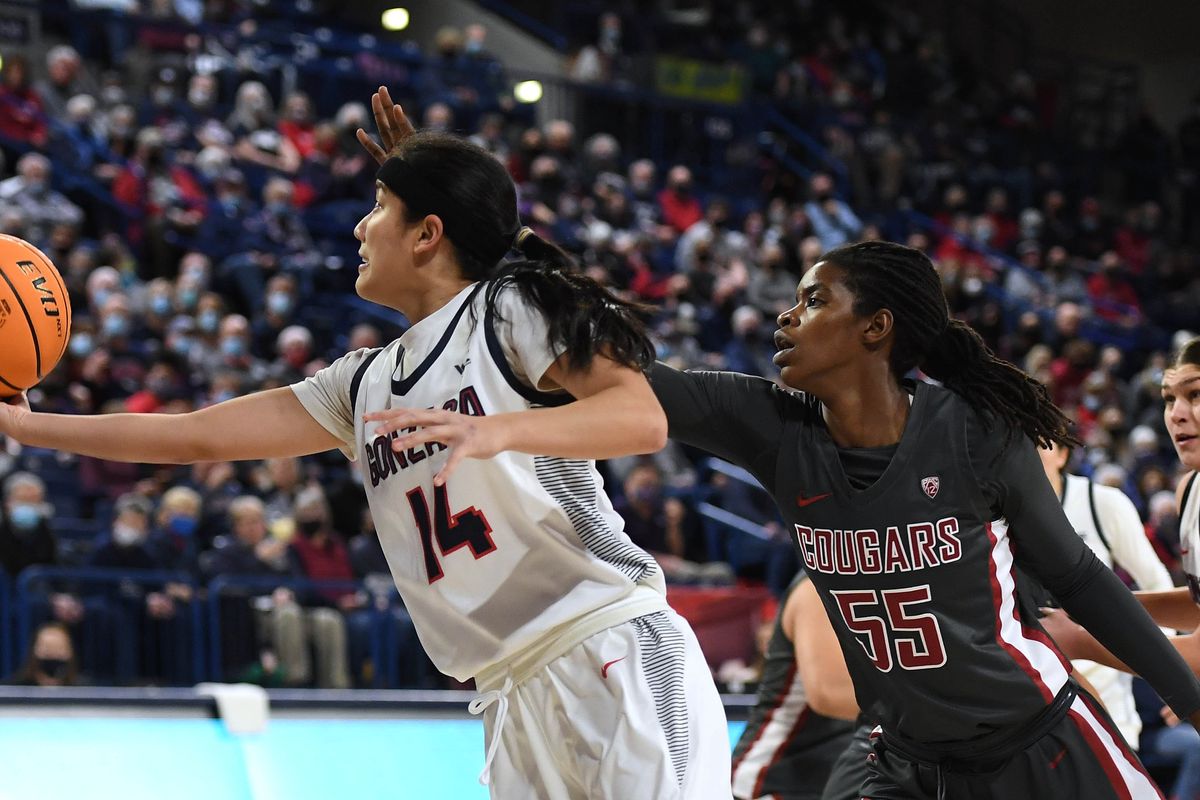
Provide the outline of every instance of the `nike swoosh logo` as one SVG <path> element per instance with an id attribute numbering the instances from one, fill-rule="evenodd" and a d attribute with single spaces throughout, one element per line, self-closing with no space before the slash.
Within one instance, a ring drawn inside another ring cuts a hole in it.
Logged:
<path id="1" fill-rule="evenodd" d="M 601 669 L 601 674 L 602 678 L 606 679 L 609 667 L 627 658 L 627 656 L 622 656 L 621 658 L 615 659 L 604 664 Z"/>
<path id="2" fill-rule="evenodd" d="M 798 494 L 796 500 L 797 507 L 805 507 L 811 504 L 827 498 L 831 496 L 831 493 L 825 493 L 806 498 L 802 494 Z"/>

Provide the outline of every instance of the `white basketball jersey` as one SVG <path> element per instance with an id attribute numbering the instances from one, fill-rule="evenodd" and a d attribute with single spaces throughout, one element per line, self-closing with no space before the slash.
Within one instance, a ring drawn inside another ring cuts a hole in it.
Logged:
<path id="1" fill-rule="evenodd" d="M 1115 561 L 1132 574 L 1143 589 L 1162 589 L 1170 586 L 1169 577 L 1146 539 L 1138 516 L 1130 501 L 1118 489 L 1096 484 L 1082 476 L 1063 474 L 1063 510 L 1078 534 L 1101 561 L 1111 569 Z M 1129 744 L 1137 750 L 1142 725 L 1133 696 L 1131 675 L 1091 661 L 1081 659 L 1072 661 L 1077 670 L 1084 675 L 1097 691 L 1101 701 Z M 1114 503 L 1128 504 L 1129 519 L 1122 524 L 1112 515 Z M 1114 559 L 1113 549 L 1126 554 L 1128 563 Z"/>
<path id="2" fill-rule="evenodd" d="M 432 479 L 446 460 L 446 449 L 437 442 L 395 453 L 391 437 L 377 436 L 362 414 L 395 407 L 447 409 L 471 415 L 492 415 L 560 404 L 569 397 L 532 390 L 556 356 L 547 346 L 545 320 L 512 289 L 502 289 L 497 300 L 498 320 L 484 310 L 487 284 L 475 284 L 381 350 L 352 352 L 293 389 L 315 419 L 353 448 L 380 540 L 396 584 L 431 660 L 445 673 L 462 681 L 530 646 L 555 629 L 628 596 L 641 583 L 666 594 L 662 573 L 654 559 L 630 541 L 604 490 L 593 461 L 538 456 L 508 451 L 487 460 L 463 459 L 444 487 L 435 489 Z"/>
<path id="3" fill-rule="evenodd" d="M 1197 473 L 1193 472 L 1187 480 L 1180 517 L 1180 544 L 1181 562 L 1193 601 L 1200 606 L 1200 492 L 1196 485 L 1196 477 Z"/>

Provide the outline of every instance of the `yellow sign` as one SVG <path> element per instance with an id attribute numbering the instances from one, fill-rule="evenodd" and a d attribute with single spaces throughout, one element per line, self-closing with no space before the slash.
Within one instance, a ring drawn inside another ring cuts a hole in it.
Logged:
<path id="1" fill-rule="evenodd" d="M 658 92 L 670 96 L 693 100 L 736 105 L 744 100 L 746 77 L 744 70 L 738 65 L 719 64 L 673 57 L 658 57 L 655 63 L 655 84 Z"/>

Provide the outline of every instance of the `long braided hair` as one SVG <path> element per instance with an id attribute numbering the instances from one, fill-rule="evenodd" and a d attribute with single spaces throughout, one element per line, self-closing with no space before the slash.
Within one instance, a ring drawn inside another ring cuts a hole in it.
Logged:
<path id="1" fill-rule="evenodd" d="M 1053 442 L 1069 447 L 1081 444 L 1069 431 L 1071 421 L 1052 402 L 1045 386 L 992 352 L 977 333 L 962 321 L 950 317 L 939 276 L 929 258 L 918 250 L 889 242 L 869 241 L 833 249 L 820 258 L 844 269 L 846 285 L 855 296 L 854 313 L 863 317 L 885 307 L 893 313 L 895 338 L 890 360 L 891 371 L 898 379 L 915 367 L 960 396 L 980 412 L 986 426 L 996 419 L 1004 423 L 1009 438 L 1019 430 L 1041 447 Z"/>

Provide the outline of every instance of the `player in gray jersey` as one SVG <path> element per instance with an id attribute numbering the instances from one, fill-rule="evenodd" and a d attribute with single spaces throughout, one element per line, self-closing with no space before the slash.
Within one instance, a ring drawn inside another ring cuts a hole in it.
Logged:
<path id="1" fill-rule="evenodd" d="M 1157 798 L 1161 795 L 1102 708 L 1070 678 L 1070 665 L 1037 622 L 1036 610 L 1016 587 L 1017 567 L 1026 570 L 1116 653 L 1138 669 L 1180 716 L 1200 720 L 1200 683 L 1130 593 L 1073 531 L 1044 475 L 1034 445 L 1071 442 L 1067 420 L 1049 400 L 1045 388 L 991 353 L 973 330 L 949 316 L 938 273 L 923 252 L 873 240 L 830 251 L 802 277 L 795 307 L 780 315 L 776 358 L 786 390 L 765 379 L 729 373 L 681 372 L 657 364 L 651 380 L 667 414 L 671 436 L 749 469 L 775 499 L 836 632 L 860 703 L 880 719 L 861 796 L 875 800 L 1011 800 L 1015 798 Z M 904 380 L 915 367 L 942 385 Z"/>
<path id="2" fill-rule="evenodd" d="M 372 100 L 390 152 L 381 151 L 374 206 L 355 228 L 362 258 L 355 289 L 361 297 L 404 313 L 411 327 L 385 348 L 352 352 L 304 382 L 231 400 L 189 414 L 74 416 L 32 413 L 23 399 L 0 406 L 0 432 L 31 446 L 63 449 L 104 459 L 159 463 L 186 463 L 306 455 L 339 447 L 358 463 L 379 537 L 401 595 L 433 663 L 460 680 L 475 678 L 480 694 L 469 710 L 483 714 L 487 747 L 483 776 L 494 797 L 561 800 L 729 798 L 728 737 L 724 709 L 691 628 L 666 605 L 663 575 L 654 560 L 630 541 L 609 502 L 592 459 L 656 451 L 665 441 L 665 420 L 643 373 L 654 351 L 632 308 L 575 270 L 563 252 L 520 224 L 513 181 L 491 154 L 457 137 L 413 132 L 400 112 L 378 95 Z"/>
<path id="3" fill-rule="evenodd" d="M 765 654 L 757 703 L 733 752 L 733 787 L 736 800 L 820 800 L 834 763 L 850 744 L 858 709 L 851 680 L 832 628 L 811 581 L 801 572 L 786 589 Z M 858 766 L 856 789 L 865 773 L 865 758 Z"/>

